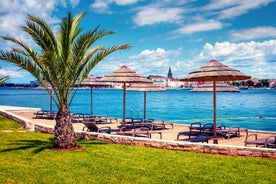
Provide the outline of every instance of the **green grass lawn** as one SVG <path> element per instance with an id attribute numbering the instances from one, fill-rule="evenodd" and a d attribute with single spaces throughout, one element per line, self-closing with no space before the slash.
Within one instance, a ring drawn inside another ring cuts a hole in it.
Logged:
<path id="1" fill-rule="evenodd" d="M 80 151 L 55 151 L 47 149 L 53 144 L 53 135 L 31 132 L 17 132 L 15 127 L 21 128 L 13 122 L 0 117 L 0 179 L 0 183 L 78 183 L 163 183 L 276 183 L 276 160 L 259 158 L 234 157 L 217 155 L 203 154 L 192 152 L 185 152 L 151 148 L 110 144 L 94 141 L 87 141 L 81 140 L 77 143 L 84 148 Z M 2 132 L 1 130 L 7 130 L 8 128 L 13 129 L 13 132 Z"/>
<path id="2" fill-rule="evenodd" d="M 20 124 L 16 123 L 13 121 L 1 115 L 0 116 L 0 130 L 10 130 L 12 131 L 23 130 L 23 128 Z"/>

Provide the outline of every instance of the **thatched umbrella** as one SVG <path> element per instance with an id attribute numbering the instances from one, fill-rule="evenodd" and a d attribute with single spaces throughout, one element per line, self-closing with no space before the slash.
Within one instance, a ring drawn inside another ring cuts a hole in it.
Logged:
<path id="1" fill-rule="evenodd" d="M 216 82 L 219 81 L 231 81 L 246 80 L 251 78 L 250 76 L 235 69 L 229 67 L 215 60 L 211 60 L 211 61 L 197 70 L 190 73 L 180 80 L 185 81 L 212 81 L 213 83 L 213 128 L 214 136 L 216 136 Z"/>
<path id="2" fill-rule="evenodd" d="M 127 90 L 132 91 L 139 91 L 144 92 L 144 121 L 146 118 L 146 92 L 149 91 L 165 91 L 166 89 L 166 88 L 156 85 L 155 85 L 152 83 L 139 83 L 141 84 L 135 83 L 137 84 L 131 84 L 127 89 Z"/>
<path id="3" fill-rule="evenodd" d="M 123 83 L 123 90 L 124 94 L 123 99 L 123 120 L 121 121 L 125 122 L 126 114 L 126 83 L 152 83 L 152 81 L 143 76 L 140 75 L 130 69 L 126 66 L 123 66 L 119 69 L 118 69 L 112 73 L 104 76 L 104 77 L 100 79 L 100 81 L 105 82 L 114 82 Z"/>
<path id="4" fill-rule="evenodd" d="M 92 116 L 93 112 L 92 102 L 93 94 L 93 88 L 100 87 L 105 87 L 110 85 L 104 82 L 99 81 L 99 78 L 96 78 L 96 77 L 92 75 L 84 79 L 82 83 L 81 82 L 80 86 L 85 87 L 90 87 L 90 113 Z"/>
<path id="5" fill-rule="evenodd" d="M 234 87 L 227 84 L 223 82 L 216 82 L 216 91 L 219 92 L 240 92 L 239 90 Z M 207 82 L 203 84 L 196 87 L 191 90 L 191 92 L 209 92 L 213 91 L 213 86 L 212 82 Z"/>

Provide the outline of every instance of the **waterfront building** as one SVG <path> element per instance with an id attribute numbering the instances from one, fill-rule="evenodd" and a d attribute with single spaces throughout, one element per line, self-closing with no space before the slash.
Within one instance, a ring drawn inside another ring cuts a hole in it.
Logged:
<path id="1" fill-rule="evenodd" d="M 182 88 L 185 87 L 185 82 L 178 80 L 180 79 L 174 78 L 173 79 L 173 74 L 171 68 L 170 66 L 167 74 L 167 77 L 162 76 L 158 75 L 151 75 L 150 74 L 149 79 L 152 80 L 155 85 L 158 85 L 162 87 L 165 87 L 169 89 L 171 88 L 172 89 Z"/>
<path id="2" fill-rule="evenodd" d="M 151 75 L 150 74 L 149 79 L 153 81 L 152 82 L 156 85 L 163 87 L 167 87 L 167 78 L 163 76 L 155 75 Z"/>

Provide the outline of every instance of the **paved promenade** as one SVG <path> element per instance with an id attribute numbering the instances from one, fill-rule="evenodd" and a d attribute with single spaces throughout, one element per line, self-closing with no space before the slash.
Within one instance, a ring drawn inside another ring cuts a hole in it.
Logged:
<path id="1" fill-rule="evenodd" d="M 41 119 L 35 119 L 34 117 L 34 113 L 41 109 L 37 108 L 22 107 L 6 106 L 0 106 L 0 111 L 5 112 L 9 114 L 25 121 L 29 123 L 30 128 L 28 129 L 33 130 L 34 125 L 37 124 L 49 126 L 54 127 L 55 123 L 55 120 Z M 176 140 L 179 132 L 188 132 L 189 130 L 189 125 L 185 125 L 175 124 L 174 125 L 173 129 L 170 125 L 167 125 L 165 130 L 162 130 L 162 134 L 163 140 Z M 245 135 L 246 136 L 245 132 L 241 132 L 241 137 L 234 137 L 229 139 L 225 139 L 219 140 L 219 144 L 224 145 L 229 145 L 244 146 Z M 272 135 L 276 136 L 276 132 L 265 132 L 259 131 L 249 130 L 248 134 L 253 133 L 257 133 L 259 138 L 271 136 Z M 118 130 L 118 126 L 120 125 L 118 120 L 118 123 L 115 123 L 99 125 L 99 127 L 104 126 L 109 126 L 114 130 Z M 84 126 L 82 123 L 74 123 L 74 129 L 77 131 L 82 131 L 82 130 Z M 182 135 L 184 136 L 181 136 L 179 141 L 188 141 L 188 136 Z M 153 134 L 152 137 L 154 139 L 160 139 L 159 134 Z"/>

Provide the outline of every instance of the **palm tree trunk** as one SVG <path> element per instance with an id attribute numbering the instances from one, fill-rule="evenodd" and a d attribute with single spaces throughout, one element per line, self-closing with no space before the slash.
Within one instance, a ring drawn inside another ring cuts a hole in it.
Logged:
<path id="1" fill-rule="evenodd" d="M 61 148 L 71 148 L 76 147 L 76 140 L 73 126 L 71 122 L 71 117 L 69 112 L 68 109 L 60 110 L 62 109 L 60 109 L 57 114 L 56 119 L 56 124 L 54 130 L 54 147 Z"/>

